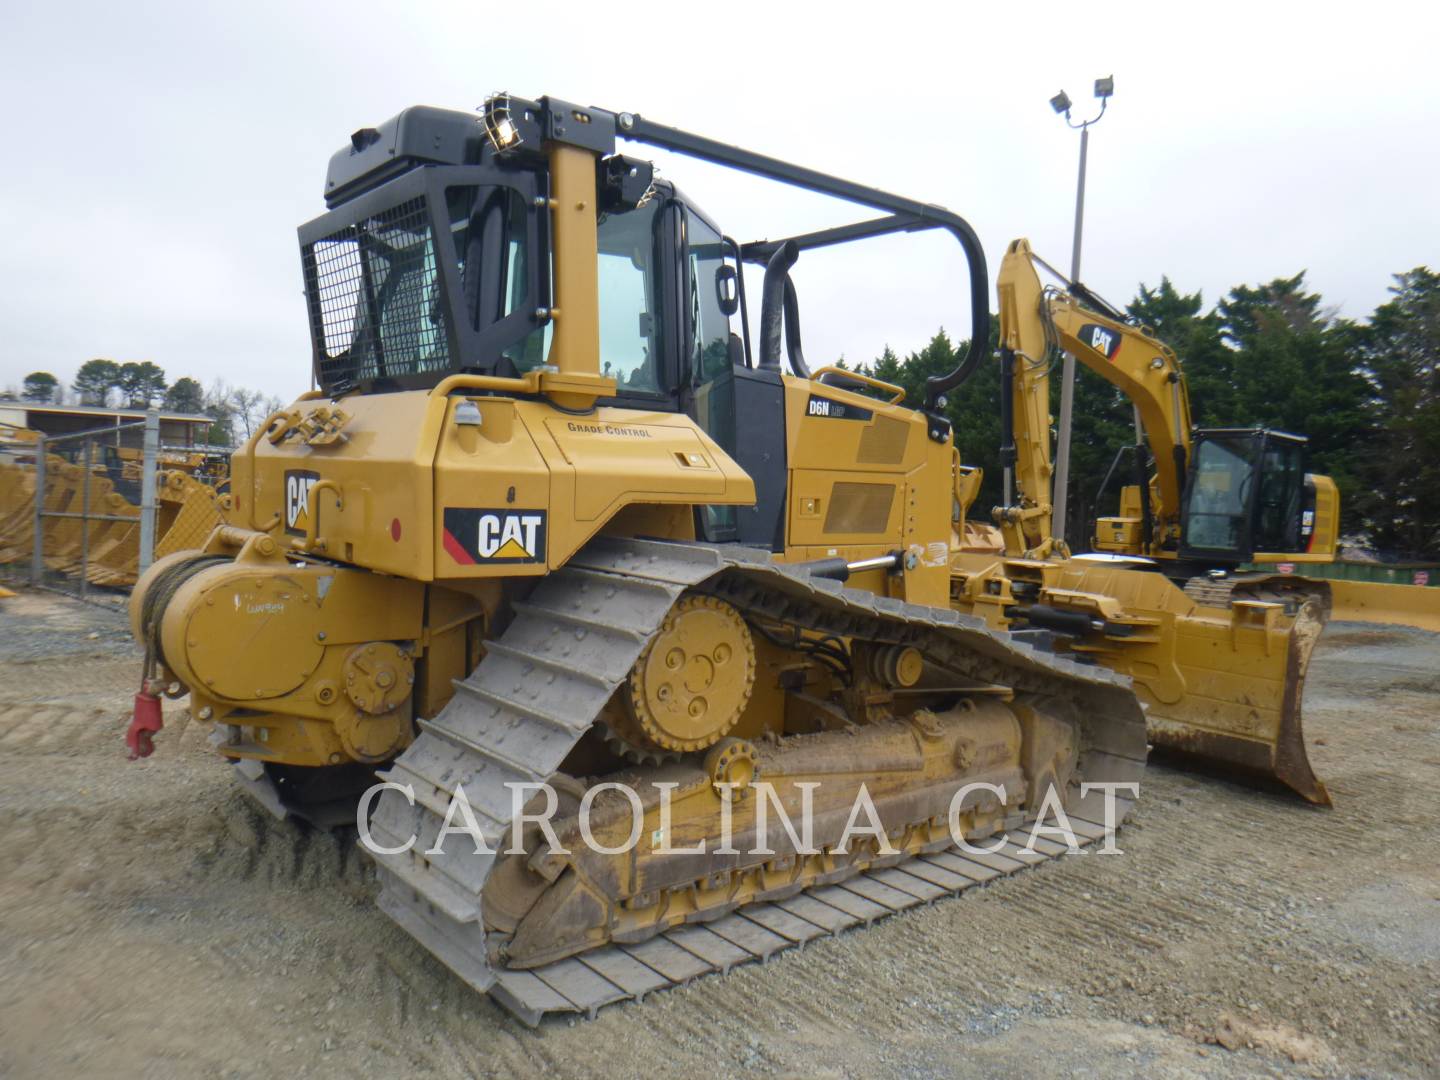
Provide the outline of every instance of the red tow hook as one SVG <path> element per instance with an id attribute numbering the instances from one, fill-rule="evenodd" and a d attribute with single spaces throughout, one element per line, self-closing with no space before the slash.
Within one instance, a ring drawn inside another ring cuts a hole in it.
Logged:
<path id="1" fill-rule="evenodd" d="M 154 751 L 153 736 L 163 728 L 163 716 L 160 698 L 152 692 L 151 680 L 144 680 L 134 699 L 134 714 L 126 733 L 126 742 L 130 750 L 129 761 L 150 756 Z"/>

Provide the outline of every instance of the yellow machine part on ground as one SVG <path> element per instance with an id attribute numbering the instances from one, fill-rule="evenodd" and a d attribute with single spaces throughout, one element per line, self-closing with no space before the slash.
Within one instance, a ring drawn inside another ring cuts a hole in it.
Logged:
<path id="1" fill-rule="evenodd" d="M 1291 617 L 1280 603 L 1236 599 L 1218 606 L 1201 605 L 1159 573 L 1071 559 L 1017 559 L 960 553 L 952 555 L 955 606 L 999 628 L 1021 625 L 1058 628 L 1056 648 L 1087 657 L 1131 678 L 1146 710 L 1150 742 L 1248 773 L 1277 779 L 1314 803 L 1329 804 L 1329 795 L 1312 770 L 1305 750 L 1301 712 L 1304 675 L 1324 621 L 1318 605 L 1305 604 Z"/>
<path id="2" fill-rule="evenodd" d="M 72 576 L 83 569 L 89 583 L 109 587 L 129 587 L 137 580 L 140 548 L 140 509 L 115 490 L 111 479 L 99 468 L 86 471 L 56 455 L 47 456 L 44 511 L 55 514 L 91 514 L 127 520 L 83 520 L 77 517 L 60 516 L 45 518 L 43 559 L 47 570 Z M 157 475 L 156 559 L 179 550 L 200 547 L 221 519 L 215 489 L 183 470 L 164 470 Z M 0 564 L 29 561 L 34 547 L 36 469 L 30 463 L 0 462 Z"/>

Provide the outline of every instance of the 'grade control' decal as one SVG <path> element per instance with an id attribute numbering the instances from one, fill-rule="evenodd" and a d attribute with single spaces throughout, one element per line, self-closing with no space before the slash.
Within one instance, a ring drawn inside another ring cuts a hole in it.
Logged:
<path id="1" fill-rule="evenodd" d="M 546 511 L 541 509 L 445 508 L 443 514 L 443 546 L 452 558 L 461 565 L 486 564 L 543 563 L 546 558 Z"/>
<path id="2" fill-rule="evenodd" d="M 868 409 L 811 393 L 808 400 L 806 414 L 810 417 L 867 421 L 873 418 L 873 412 Z"/>
<path id="3" fill-rule="evenodd" d="M 309 509 L 308 503 L 310 490 L 320 478 L 318 473 L 306 470 L 287 470 L 284 474 L 284 520 L 287 533 L 300 536 L 305 535 L 308 521 Z"/>

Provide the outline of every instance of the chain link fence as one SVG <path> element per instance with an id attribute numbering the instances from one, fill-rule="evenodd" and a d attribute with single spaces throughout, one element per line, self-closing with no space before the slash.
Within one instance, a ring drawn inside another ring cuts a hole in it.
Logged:
<path id="1" fill-rule="evenodd" d="M 154 558 L 157 538 L 157 495 L 162 461 L 159 414 L 152 411 L 144 420 L 118 423 L 92 430 L 7 443 L 0 458 L 0 580 L 57 590 L 81 599 L 108 603 L 119 602 Z"/>

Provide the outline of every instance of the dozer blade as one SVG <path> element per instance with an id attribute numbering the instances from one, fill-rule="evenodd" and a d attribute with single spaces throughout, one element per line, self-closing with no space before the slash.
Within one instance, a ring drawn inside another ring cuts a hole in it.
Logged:
<path id="1" fill-rule="evenodd" d="M 983 616 L 993 625 L 1006 625 L 1006 611 L 1023 618 L 1024 608 L 1004 599 L 1004 586 L 1035 595 L 1039 606 L 1069 620 L 1083 614 L 1087 631 L 1069 639 L 1069 649 L 1133 679 L 1137 695 L 1146 707 L 1148 737 L 1154 746 L 1176 751 L 1245 780 L 1258 777 L 1279 781 L 1313 803 L 1329 805 L 1329 795 L 1309 764 L 1303 736 L 1302 713 L 1303 686 L 1310 656 L 1326 620 L 1321 599 L 1292 594 L 1289 603 L 1237 594 L 1200 602 L 1158 573 L 1078 560 L 995 560 L 960 554 L 952 556 L 957 606 Z"/>
<path id="2" fill-rule="evenodd" d="M 1440 588 L 1334 579 L 1324 582 L 1330 587 L 1331 619 L 1403 625 L 1440 634 Z"/>
<path id="3" fill-rule="evenodd" d="M 1265 708 L 1266 698 L 1273 702 L 1275 682 L 1253 698 L 1254 675 L 1236 673 L 1233 679 L 1197 666 L 1184 665 L 1197 691 L 1171 703 L 1154 702 L 1142 686 L 1139 695 L 1148 704 L 1147 727 L 1152 744 L 1255 776 L 1274 778 L 1316 805 L 1332 804 L 1324 784 L 1314 773 L 1306 752 L 1302 720 L 1303 688 L 1310 658 L 1325 622 L 1318 603 L 1307 603 L 1296 613 L 1283 654 L 1283 663 L 1265 664 L 1279 676 L 1279 707 Z"/>

